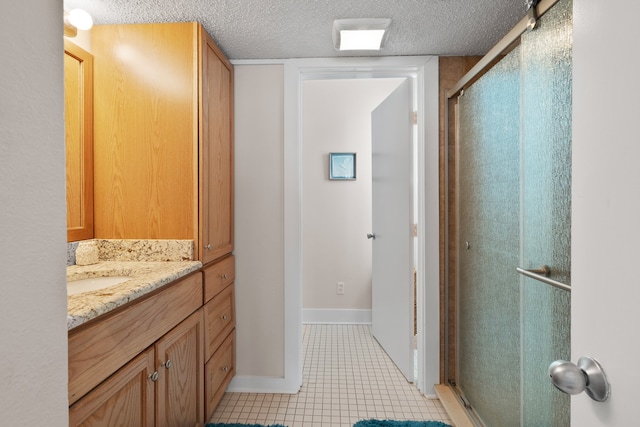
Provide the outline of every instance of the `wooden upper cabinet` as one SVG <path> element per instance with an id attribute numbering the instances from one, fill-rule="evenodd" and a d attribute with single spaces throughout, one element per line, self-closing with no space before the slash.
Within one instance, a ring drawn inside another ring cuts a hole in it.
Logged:
<path id="1" fill-rule="evenodd" d="M 68 241 L 86 240 L 93 238 L 93 81 L 93 55 L 65 39 L 64 44 L 65 121 L 66 169 L 66 197 Z"/>
<path id="2" fill-rule="evenodd" d="M 201 260 L 205 264 L 231 252 L 233 248 L 233 209 L 234 205 L 233 160 L 233 69 L 230 63 L 205 31 L 201 29 L 200 35 L 201 55 L 201 119 L 200 123 L 201 145 L 201 204 Z"/>
<path id="3" fill-rule="evenodd" d="M 194 239 L 196 258 L 206 263 L 232 251 L 233 227 L 233 192 L 232 97 L 233 71 L 230 63 L 198 23 L 164 23 L 151 24 L 96 25 L 92 30 L 92 48 L 95 64 L 95 237 L 126 239 Z"/>
<path id="4" fill-rule="evenodd" d="M 95 238 L 150 239 L 194 239 L 197 231 L 197 87 L 198 83 L 197 58 L 194 42 L 197 27 L 192 23 L 173 24 L 136 24 L 93 26 L 91 43 L 95 68 Z"/>

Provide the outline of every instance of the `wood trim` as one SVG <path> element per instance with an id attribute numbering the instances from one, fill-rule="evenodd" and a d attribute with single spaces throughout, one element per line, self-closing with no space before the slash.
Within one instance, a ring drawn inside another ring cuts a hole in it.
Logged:
<path id="1" fill-rule="evenodd" d="M 202 274 L 198 273 L 169 285 L 161 292 L 101 321 L 96 322 L 91 326 L 78 331 L 70 330 L 68 343 L 69 365 L 69 404 L 72 404 L 146 348 L 152 344 L 202 305 Z"/>
<path id="2" fill-rule="evenodd" d="M 441 385 L 435 385 L 435 391 L 437 396 L 455 427 L 475 427 L 475 425 L 460 402 L 457 398 L 455 392 L 448 386 L 439 384 Z"/>

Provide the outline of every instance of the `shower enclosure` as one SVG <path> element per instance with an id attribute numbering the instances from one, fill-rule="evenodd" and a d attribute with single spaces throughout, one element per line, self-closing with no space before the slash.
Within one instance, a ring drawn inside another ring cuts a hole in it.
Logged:
<path id="1" fill-rule="evenodd" d="M 538 20 L 536 28 L 523 34 L 515 47 L 457 98 L 456 118 L 457 226 L 457 333 L 454 342 L 457 359 L 451 380 L 472 417 L 480 426 L 569 426 L 569 397 L 553 387 L 547 374 L 548 364 L 557 359 L 570 360 L 570 252 L 571 166 L 572 0 L 560 0 Z"/>

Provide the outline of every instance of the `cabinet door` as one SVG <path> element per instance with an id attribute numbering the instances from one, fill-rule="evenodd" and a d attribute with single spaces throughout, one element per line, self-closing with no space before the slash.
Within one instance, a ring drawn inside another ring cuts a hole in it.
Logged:
<path id="1" fill-rule="evenodd" d="M 198 168 L 197 157 L 198 125 L 197 105 L 198 101 L 197 41 L 198 28 L 196 23 L 167 23 L 96 25 L 91 31 L 91 47 L 94 55 L 95 105 L 94 114 L 95 167 L 94 192 L 95 212 L 95 236 L 99 238 L 128 239 L 196 239 L 198 223 Z"/>
<path id="2" fill-rule="evenodd" d="M 65 118 L 66 161 L 66 194 L 67 216 L 67 231 L 68 241 L 75 241 L 93 238 L 93 85 L 93 56 L 71 42 L 64 40 Z"/>
<path id="3" fill-rule="evenodd" d="M 201 29 L 201 104 L 200 113 L 202 117 L 200 123 L 201 177 L 201 207 L 200 244 L 198 249 L 201 261 L 205 264 L 233 251 L 233 94 L 233 71 L 232 66 L 206 32 Z"/>
<path id="4" fill-rule="evenodd" d="M 198 310 L 158 341 L 156 345 L 156 362 L 159 373 L 156 390 L 157 394 L 156 423 L 157 427 L 190 426 L 204 423 L 204 399 L 203 380 L 204 376 L 202 310 Z"/>
<path id="5" fill-rule="evenodd" d="M 153 349 L 149 349 L 134 359 L 110 378 L 72 406 L 69 411 L 70 427 L 81 426 L 92 427 L 129 426 L 154 427 L 154 383 L 151 378 L 154 371 L 154 354 Z"/>

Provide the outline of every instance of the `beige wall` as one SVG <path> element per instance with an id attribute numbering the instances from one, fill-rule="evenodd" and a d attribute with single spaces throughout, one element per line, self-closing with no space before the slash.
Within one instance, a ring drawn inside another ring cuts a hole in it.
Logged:
<path id="1" fill-rule="evenodd" d="M 283 137 L 283 76 L 284 70 L 282 65 L 235 65 L 235 233 L 237 336 L 237 376 L 283 377 L 284 373 L 284 192 L 283 160 L 284 154 Z"/>
<path id="2" fill-rule="evenodd" d="M 91 30 L 78 30 L 76 37 L 63 37 L 70 41 L 88 52 L 91 52 Z"/>
<path id="3" fill-rule="evenodd" d="M 371 193 L 371 111 L 401 83 L 404 79 L 348 79 L 344 80 L 306 80 L 303 84 L 302 132 L 303 222 L 302 238 L 303 266 L 303 306 L 304 310 L 315 309 L 371 310 L 371 241 L 366 238 L 366 234 L 372 232 Z M 328 152 L 357 152 L 357 181 L 329 181 L 328 176 Z M 345 282 L 345 295 L 337 295 L 336 290 L 337 282 Z"/>
<path id="4" fill-rule="evenodd" d="M 2 426 L 25 426 L 45 424 L 54 427 L 68 426 L 67 371 L 66 282 L 65 268 L 66 240 L 63 73 L 62 1 L 3 2 L 0 46 L 0 155 L 0 268 L 2 272 L 0 307 L 0 413 Z"/>

